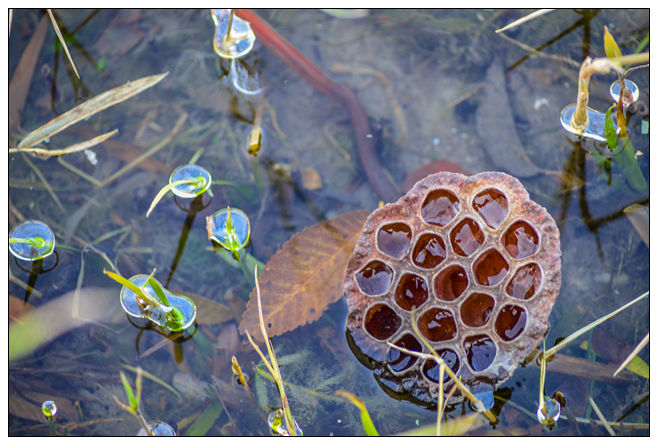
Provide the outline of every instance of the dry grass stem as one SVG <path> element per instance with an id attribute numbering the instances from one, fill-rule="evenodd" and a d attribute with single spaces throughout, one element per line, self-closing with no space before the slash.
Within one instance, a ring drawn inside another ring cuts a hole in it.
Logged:
<path id="1" fill-rule="evenodd" d="M 526 22 L 534 19 L 554 10 L 555 9 L 540 9 L 516 20 L 503 27 L 496 30 L 495 33 L 500 33 L 506 31 L 522 24 Z"/>
<path id="2" fill-rule="evenodd" d="M 23 152 L 46 156 L 60 156 L 69 154 L 79 152 L 99 144 L 118 133 L 118 130 L 115 130 L 105 133 L 91 139 L 67 147 L 63 149 L 48 149 L 36 147 L 9 148 L 9 153 Z"/>
<path id="3" fill-rule="evenodd" d="M 98 187 L 102 182 L 91 176 L 74 166 L 70 164 L 60 157 L 56 158 L 60 164 L 67 169 L 81 177 L 91 183 Z"/>
<path id="4" fill-rule="evenodd" d="M 26 136 L 18 145 L 19 148 L 28 147 L 32 147 L 60 132 L 72 125 L 107 108 L 122 102 L 139 93 L 153 86 L 163 79 L 169 72 L 145 77 L 124 84 L 109 90 L 94 97 L 66 112 L 35 130 Z"/>
<path id="5" fill-rule="evenodd" d="M 613 377 L 616 377 L 618 373 L 622 371 L 639 353 L 649 342 L 649 334 L 648 332 L 642 340 L 634 349 L 618 368 L 613 375 Z"/>
<path id="6" fill-rule="evenodd" d="M 602 423 L 604 427 L 608 432 L 611 436 L 616 436 L 615 432 L 612 429 L 609 422 L 607 420 L 603 415 L 598 406 L 595 402 L 591 396 L 590 395 L 589 400 L 589 401 L 592 407 Z"/>
<path id="7" fill-rule="evenodd" d="M 42 174 L 38 168 L 33 164 L 25 154 L 22 155 L 26 162 L 32 169 L 39 178 L 44 185 L 46 189 L 62 212 L 66 212 L 65 208 L 46 179 Z"/>
<path id="8" fill-rule="evenodd" d="M 54 30 L 59 40 L 72 67 L 77 78 L 80 79 L 80 76 L 74 63 L 67 46 L 65 41 L 58 26 L 54 16 L 51 9 L 47 9 L 48 14 L 52 23 Z"/>

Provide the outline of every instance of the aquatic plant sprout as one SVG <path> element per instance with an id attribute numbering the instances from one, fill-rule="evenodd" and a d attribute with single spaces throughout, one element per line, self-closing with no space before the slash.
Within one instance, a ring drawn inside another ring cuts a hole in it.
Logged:
<path id="1" fill-rule="evenodd" d="M 123 285 L 120 295 L 120 302 L 125 312 L 134 317 L 147 319 L 159 326 L 175 332 L 184 330 L 194 322 L 196 315 L 196 306 L 190 298 L 182 295 L 173 294 L 167 290 L 152 275 L 139 274 L 132 277 L 128 280 L 117 274 L 109 271 L 103 271 L 106 275 Z"/>
<path id="2" fill-rule="evenodd" d="M 170 174 L 169 183 L 161 189 L 153 200 L 149 208 L 146 213 L 147 218 L 162 198 L 170 191 L 175 195 L 182 198 L 194 198 L 209 190 L 212 180 L 210 173 L 205 169 L 196 165 L 192 164 L 178 167 Z"/>
<path id="3" fill-rule="evenodd" d="M 215 32 L 213 40 L 214 51 L 221 57 L 228 59 L 233 59 L 241 57 L 247 54 L 252 50 L 255 40 L 255 36 L 248 22 L 240 18 L 233 13 L 231 9 L 211 9 L 211 14 L 215 27 Z"/>
<path id="4" fill-rule="evenodd" d="M 50 420 L 56 415 L 57 411 L 57 407 L 54 401 L 50 400 L 43 402 L 42 407 L 42 411 L 46 419 Z"/>
<path id="5" fill-rule="evenodd" d="M 247 244 L 250 238 L 250 224 L 248 216 L 241 209 L 233 209 L 227 207 L 206 218 L 209 239 L 214 240 L 226 249 L 236 254 Z"/>
<path id="6" fill-rule="evenodd" d="M 52 231 L 45 223 L 36 220 L 32 221 L 27 221 L 14 228 L 9 235 L 9 249 L 12 254 L 18 258 L 29 261 L 34 261 L 42 259 L 50 255 L 54 251 L 55 245 L 55 237 Z"/>

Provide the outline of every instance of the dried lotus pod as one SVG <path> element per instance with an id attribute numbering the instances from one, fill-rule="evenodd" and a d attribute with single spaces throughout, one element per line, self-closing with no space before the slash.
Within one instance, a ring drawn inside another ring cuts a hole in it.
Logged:
<path id="1" fill-rule="evenodd" d="M 347 325 L 348 342 L 360 361 L 375 371 L 375 377 L 395 395 L 428 405 L 436 404 L 438 385 L 438 367 L 433 360 L 420 359 L 389 347 L 388 342 L 416 351 L 430 353 L 412 330 L 411 317 L 415 316 L 419 331 L 451 368 L 474 393 L 492 392 L 496 385 L 509 378 L 517 366 L 540 342 L 549 329 L 548 318 L 561 284 L 561 254 L 558 229 L 553 219 L 544 208 L 532 201 L 521 182 L 505 173 L 485 172 L 471 176 L 442 172 L 425 177 L 396 202 L 375 210 L 367 219 L 346 270 L 344 289 L 348 306 Z M 453 384 L 446 375 L 444 388 L 447 392 Z"/>

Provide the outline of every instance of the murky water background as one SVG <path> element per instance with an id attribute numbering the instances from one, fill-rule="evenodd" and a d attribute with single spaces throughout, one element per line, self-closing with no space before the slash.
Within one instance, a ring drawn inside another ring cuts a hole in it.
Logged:
<path id="1" fill-rule="evenodd" d="M 9 154 L 9 229 L 25 218 L 46 221 L 57 235 L 58 265 L 38 276 L 9 256 L 9 296 L 20 305 L 41 306 L 75 290 L 76 283 L 109 306 L 100 321 L 67 330 L 29 356 L 9 363 L 9 435 L 49 435 L 39 407 L 45 399 L 55 400 L 59 409 L 58 432 L 74 435 L 134 435 L 140 425 L 117 406 L 112 396 L 125 400 L 119 374 L 140 366 L 153 377 L 145 379 L 141 405 L 147 418 L 176 423 L 180 434 L 187 434 L 201 414 L 214 419 L 206 435 L 267 435 L 267 407 L 278 407 L 276 391 L 257 355 L 236 329 L 251 286 L 247 278 L 209 248 L 204 218 L 227 205 L 245 210 L 252 223 L 252 254 L 265 263 L 291 235 L 314 223 L 357 209 L 375 209 L 379 200 L 363 174 L 356 154 L 350 122 L 344 109 L 313 89 L 258 42 L 244 63 L 267 87 L 263 121 L 263 144 L 257 160 L 245 152 L 256 102 L 236 92 L 212 47 L 213 23 L 207 10 L 55 10 L 82 80 L 75 79 L 50 27 L 39 55 L 19 127 L 8 133 L 12 147 L 30 131 L 86 99 L 129 80 L 168 71 L 169 75 L 153 88 L 57 135 L 47 146 L 60 148 L 118 127 L 120 145 L 93 148 L 98 161 L 94 166 L 82 152 L 63 157 L 65 162 L 102 182 L 132 158 L 163 140 L 178 123 L 181 128 L 153 160 L 98 188 L 57 160 Z M 377 10 L 360 19 L 343 20 L 315 10 L 260 11 L 262 17 L 329 76 L 355 91 L 369 114 L 378 141 L 378 155 L 398 185 L 412 171 L 435 159 L 446 159 L 471 172 L 500 169 L 518 175 L 534 200 L 547 208 L 561 228 L 563 284 L 551 317 L 546 346 L 649 290 L 649 249 L 621 210 L 633 203 L 648 203 L 648 191 L 633 192 L 614 164 L 611 182 L 589 153 L 602 146 L 568 139 L 559 122 L 560 109 L 576 99 L 578 65 L 585 55 L 603 56 L 603 29 L 606 24 L 625 53 L 632 53 L 649 30 L 648 10 L 555 11 L 507 33 L 512 39 L 543 51 L 534 56 L 493 31 L 528 12 L 508 10 Z M 341 388 L 362 398 L 381 434 L 395 434 L 435 422 L 436 412 L 387 397 L 368 370 L 353 357 L 344 338 L 345 302 L 334 303 L 319 321 L 273 339 L 294 416 L 306 435 L 363 435 L 357 408 L 333 393 Z M 200 325 L 194 337 L 171 342 L 156 332 L 132 326 L 118 305 L 119 286 L 102 274 L 108 259 L 127 277 L 157 268 L 157 278 L 171 289 L 203 296 L 231 307 L 231 320 Z M 574 416 L 596 418 L 586 402 L 592 396 L 608 420 L 648 424 L 648 380 L 631 373 L 615 382 L 594 378 L 588 368 L 547 374 L 546 393 L 562 392 Z M 605 435 L 604 427 L 562 421 L 549 433 L 535 419 L 539 377 L 538 367 L 528 364 L 497 390 L 500 425 L 474 427 L 471 434 Z M 213 186 L 214 199 L 190 221 L 169 194 L 146 221 L 144 213 L 173 168 L 186 163 L 200 150 L 199 163 L 233 186 Z M 647 299 L 600 326 L 589 338 L 598 350 L 621 351 L 634 347 L 650 329 Z M 15 10 L 9 45 L 9 78 L 43 14 L 37 10 Z M 491 64 L 502 64 L 506 91 L 497 98 L 500 113 L 514 116 L 513 127 L 496 124 L 496 116 L 483 115 L 482 102 Z M 640 167 L 648 180 L 649 140 L 638 114 L 630 124 Z M 537 170 L 493 149 L 515 132 Z M 594 75 L 589 105 L 604 112 L 609 105 L 608 86 L 616 77 Z M 235 355 L 252 380 L 253 404 L 232 378 L 230 355 Z M 632 74 L 648 106 L 649 74 L 645 68 Z M 563 352 L 582 359 L 588 354 L 577 342 Z M 648 428 L 616 428 L 618 434 L 647 435 Z M 187 223 L 189 234 L 177 265 L 174 260 Z M 475 123 L 480 117 L 491 123 L 484 130 Z M 455 417 L 469 407 L 459 407 L 448 416 Z M 600 364 L 621 362 L 598 356 Z M 649 363 L 648 347 L 639 356 Z M 17 281 L 35 286 L 28 292 Z M 318 172 L 321 184 L 308 179 Z M 86 242 L 97 250 L 82 250 Z"/>

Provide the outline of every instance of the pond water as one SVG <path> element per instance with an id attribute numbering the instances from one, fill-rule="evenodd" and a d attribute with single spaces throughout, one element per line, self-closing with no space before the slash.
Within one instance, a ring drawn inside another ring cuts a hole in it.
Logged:
<path id="1" fill-rule="evenodd" d="M 46 148 L 63 148 L 117 128 L 119 133 L 93 150 L 45 159 L 19 153 L 9 153 L 9 230 L 28 219 L 46 222 L 56 235 L 56 253 L 33 265 L 8 255 L 10 312 L 9 347 L 27 351 L 8 362 L 9 434 L 17 437 L 51 434 L 40 408 L 46 399 L 57 402 L 56 433 L 74 435 L 136 435 L 140 423 L 118 407 L 114 397 L 126 404 L 120 371 L 133 383 L 137 366 L 145 370 L 141 406 L 147 420 L 169 422 L 180 434 L 229 435 L 269 435 L 267 417 L 281 404 L 263 363 L 237 328 L 253 284 L 229 256 L 214 252 L 205 228 L 205 217 L 227 207 L 242 209 L 251 220 L 250 256 L 266 263 L 292 235 L 313 224 L 358 209 L 374 210 L 381 199 L 366 177 L 357 153 L 349 115 L 343 107 L 314 89 L 257 40 L 251 53 L 233 66 L 213 52 L 214 25 L 209 10 L 70 10 L 53 11 L 81 77 L 77 80 L 48 22 L 43 45 L 31 50 L 35 59 L 31 77 L 20 76 L 27 97 L 22 105 L 11 95 L 9 143 L 12 148 L 28 133 L 85 100 L 128 81 L 168 71 L 162 82 L 134 97 L 70 127 L 43 144 Z M 634 187 L 616 159 L 605 169 L 605 143 L 569 137 L 558 121 L 562 107 L 576 101 L 578 69 L 584 56 L 604 57 L 603 36 L 606 25 L 625 54 L 633 53 L 649 35 L 649 10 L 557 10 L 499 35 L 494 30 L 532 11 L 502 10 L 373 10 L 361 18 L 345 19 L 317 10 L 260 10 L 259 15 L 332 79 L 353 90 L 369 115 L 380 163 L 398 186 L 409 173 L 435 160 L 446 160 L 471 173 L 496 169 L 518 177 L 536 202 L 545 207 L 559 225 L 562 250 L 562 286 L 551 315 L 546 347 L 649 290 L 649 247 L 623 210 L 634 203 L 648 208 L 649 188 Z M 649 380 L 628 370 L 615 380 L 609 375 L 649 331 L 648 299 L 644 299 L 560 351 L 569 359 L 546 376 L 546 394 L 563 393 L 567 402 L 566 416 L 579 422 L 561 420 L 550 432 L 535 420 L 540 370 L 532 363 L 520 368 L 496 390 L 496 427 L 480 417 L 466 434 L 547 435 L 608 435 L 588 401 L 593 398 L 607 420 L 627 424 L 613 428 L 618 435 L 649 435 Z M 305 435 L 364 435 L 358 410 L 334 391 L 347 390 L 363 400 L 380 434 L 397 434 L 436 423 L 436 412 L 386 395 L 369 370 L 352 355 L 345 336 L 346 302 L 340 298 L 317 321 L 273 338 L 293 415 Z M 119 300 L 120 286 L 102 272 L 115 266 L 125 278 L 157 269 L 155 277 L 168 289 L 224 305 L 199 304 L 196 327 L 171 339 L 124 315 Z M 146 210 L 175 167 L 193 162 L 205 167 L 219 183 L 211 186 L 213 196 L 192 202 L 167 194 L 146 220 Z M 640 174 L 649 180 L 649 69 L 638 69 L 628 77 L 638 85 L 645 110 L 639 109 L 628 122 Z M 37 10 L 15 10 L 9 40 L 9 77 L 12 81 L 19 62 L 45 14 Z M 616 75 L 594 75 L 590 85 L 590 107 L 605 112 L 610 105 L 609 87 Z M 262 96 L 247 93 L 264 86 L 261 147 L 256 157 L 248 153 L 249 134 Z M 234 382 L 230 356 L 235 356 L 250 379 L 250 396 Z M 21 330 L 22 312 L 42 310 L 42 325 Z M 134 158 L 150 150 L 154 153 L 139 165 L 110 179 Z M 466 404 L 446 414 L 450 420 L 472 411 Z M 649 347 L 638 354 L 648 364 Z"/>

